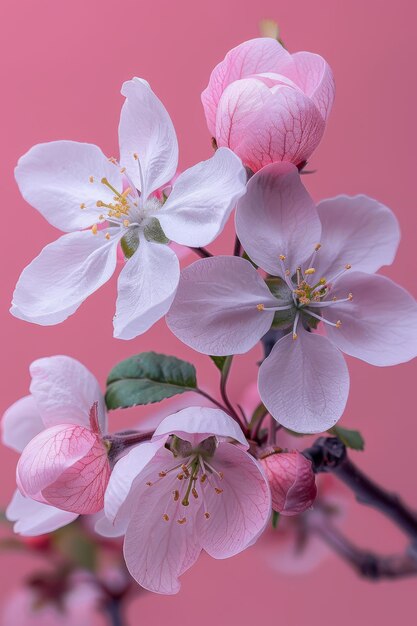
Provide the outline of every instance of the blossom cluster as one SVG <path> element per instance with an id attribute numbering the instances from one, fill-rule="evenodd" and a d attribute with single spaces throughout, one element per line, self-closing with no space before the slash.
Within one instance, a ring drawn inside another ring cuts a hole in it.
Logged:
<path id="1" fill-rule="evenodd" d="M 42 357 L 31 364 L 30 394 L 7 409 L 3 419 L 3 442 L 21 453 L 17 468 L 17 490 L 6 513 L 18 532 L 27 536 L 50 532 L 75 520 L 79 515 L 98 514 L 95 531 L 107 537 L 124 536 L 124 557 L 131 575 L 143 588 L 168 595 L 179 591 L 179 577 L 194 564 L 202 550 L 216 558 L 227 558 L 251 546 L 265 530 L 273 511 L 289 517 L 312 508 L 318 490 L 310 461 L 296 449 L 283 444 L 284 428 L 307 435 L 332 429 L 343 413 L 349 393 L 349 376 L 343 353 L 381 367 L 405 362 L 417 356 L 417 305 L 410 294 L 377 271 L 393 262 L 400 239 L 398 220 L 390 209 L 369 196 L 338 196 L 315 204 L 302 182 L 303 170 L 323 136 L 334 98 L 334 81 L 330 67 L 321 56 L 303 51 L 292 55 L 274 38 L 257 38 L 235 47 L 214 69 L 201 99 L 215 152 L 211 158 L 179 173 L 177 136 L 167 110 L 144 79 L 135 78 L 122 84 L 123 103 L 119 127 L 120 158 L 106 157 L 96 145 L 62 140 L 34 146 L 17 162 L 16 181 L 25 200 L 65 234 L 46 246 L 21 274 L 14 293 L 11 313 L 24 321 L 46 326 L 64 322 L 89 296 L 113 276 L 121 258 L 113 336 L 127 341 L 144 333 L 165 315 L 168 328 L 186 345 L 215 359 L 225 386 L 232 356 L 248 352 L 272 331 L 277 341 L 258 369 L 259 405 L 251 417 L 237 412 L 223 393 L 224 403 L 188 405 L 163 417 L 148 431 L 110 434 L 106 412 L 116 407 L 89 370 L 69 356 Z M 132 389 L 118 402 L 120 407 L 153 402 L 174 394 L 184 376 L 180 360 L 171 360 L 169 376 L 164 373 L 165 362 L 148 359 L 154 382 L 168 381 L 166 396 L 131 399 Z M 218 237 L 235 208 L 236 245 L 234 255 L 213 256 L 204 248 Z M 175 244 L 189 247 L 204 257 L 181 269 Z M 193 390 L 193 383 L 183 384 L 184 390 Z"/>

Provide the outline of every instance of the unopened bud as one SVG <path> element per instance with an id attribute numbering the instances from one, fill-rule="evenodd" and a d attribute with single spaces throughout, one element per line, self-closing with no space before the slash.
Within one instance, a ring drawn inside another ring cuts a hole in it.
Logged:
<path id="1" fill-rule="evenodd" d="M 315 478 L 310 461 L 297 451 L 286 453 L 274 453 L 260 460 L 265 470 L 271 491 L 272 499 L 272 508 L 284 515 L 290 516 L 301 513 L 311 507 L 317 495 L 317 490 L 315 482 Z"/>

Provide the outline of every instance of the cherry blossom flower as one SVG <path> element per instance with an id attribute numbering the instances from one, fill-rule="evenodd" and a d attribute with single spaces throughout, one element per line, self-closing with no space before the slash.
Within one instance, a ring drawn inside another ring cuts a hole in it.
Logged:
<path id="1" fill-rule="evenodd" d="M 107 448 L 101 436 L 108 426 L 103 397 L 96 379 L 83 365 L 74 359 L 62 355 L 36 360 L 30 367 L 32 379 L 30 389 L 31 395 L 20 400 L 6 411 L 3 421 L 3 439 L 6 445 L 22 452 L 17 468 L 17 481 L 20 492 L 16 493 L 7 511 L 8 518 L 16 522 L 15 531 L 27 535 L 34 535 L 50 532 L 74 520 L 78 514 L 93 513 L 103 509 L 104 493 L 110 475 Z"/>
<path id="2" fill-rule="evenodd" d="M 321 56 L 307 52 L 289 53 L 276 40 L 269 38 L 258 38 L 243 43 L 228 52 L 224 60 L 216 66 L 211 75 L 208 87 L 202 92 L 202 100 L 209 130 L 219 146 L 228 146 L 255 172 L 271 162 L 289 161 L 297 165 L 304 164 L 318 145 L 323 135 L 334 97 L 334 82 L 331 70 Z"/>
<path id="3" fill-rule="evenodd" d="M 117 462 L 111 476 L 105 498 L 106 521 L 97 524 L 97 530 L 108 535 L 124 535 L 124 553 L 128 569 L 139 584 L 149 590 L 164 594 L 178 593 L 180 586 L 178 577 L 192 566 L 203 549 L 214 558 L 226 558 L 236 554 L 250 545 L 264 529 L 270 514 L 271 500 L 267 482 L 260 465 L 247 451 L 248 444 L 239 427 L 229 416 L 219 409 L 200 407 L 189 407 L 167 417 L 158 426 L 151 442 L 138 445 Z"/>
<path id="4" fill-rule="evenodd" d="M 417 304 L 410 294 L 386 277 L 374 274 L 380 267 L 393 262 L 400 236 L 396 218 L 387 207 L 365 196 L 341 196 L 321 202 L 317 208 L 301 183 L 297 169 L 289 163 L 276 163 L 265 167 L 249 180 L 247 193 L 238 204 L 236 216 L 237 233 L 249 257 L 269 275 L 266 282 L 247 259 L 232 257 L 217 257 L 198 261 L 184 270 L 173 306 L 167 317 L 168 326 L 183 342 L 202 353 L 220 355 L 243 353 L 252 348 L 273 325 L 287 330 L 260 367 L 258 384 L 261 398 L 270 413 L 285 426 L 295 431 L 308 433 L 321 432 L 333 426 L 342 414 L 348 397 L 349 377 L 342 351 L 377 366 L 387 366 L 408 361 L 417 355 Z M 324 324 L 327 336 L 315 332 L 320 321 Z"/>
<path id="5" fill-rule="evenodd" d="M 122 108 L 119 130 L 120 163 L 113 158 L 107 159 L 96 145 L 67 141 L 58 141 L 35 146 L 18 161 L 16 177 L 22 196 L 54 226 L 67 233 L 46 247 L 21 274 L 14 293 L 11 313 L 21 319 L 43 325 L 58 324 L 73 314 L 83 301 L 111 277 L 117 265 L 117 252 L 120 244 L 127 260 L 118 278 L 118 294 L 114 324 L 114 336 L 123 339 L 130 339 L 144 332 L 166 313 L 175 294 L 179 278 L 179 263 L 176 254 L 167 243 L 171 240 L 179 244 L 196 247 L 212 242 L 222 229 L 237 200 L 245 191 L 246 174 L 239 158 L 227 149 L 218 150 L 213 157 L 181 173 L 175 181 L 167 200 L 163 202 L 156 192 L 172 179 L 177 170 L 178 150 L 176 135 L 167 111 L 145 81 L 135 78 L 123 84 L 122 93 L 126 99 Z"/>

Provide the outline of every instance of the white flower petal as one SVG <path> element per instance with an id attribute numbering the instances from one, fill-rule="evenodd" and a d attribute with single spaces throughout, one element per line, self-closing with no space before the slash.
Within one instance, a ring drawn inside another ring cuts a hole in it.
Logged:
<path id="1" fill-rule="evenodd" d="M 121 231 L 106 242 L 103 231 L 94 236 L 91 231 L 76 232 L 64 235 L 54 242 L 46 246 L 41 252 L 22 272 L 13 295 L 11 314 L 21 319 L 42 325 L 53 325 L 61 322 L 74 313 L 83 301 L 107 281 L 114 272 L 117 261 L 117 244 Z"/>

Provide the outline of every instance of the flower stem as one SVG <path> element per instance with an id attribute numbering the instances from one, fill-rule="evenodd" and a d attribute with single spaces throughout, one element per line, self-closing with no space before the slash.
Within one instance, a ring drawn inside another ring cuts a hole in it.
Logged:
<path id="1" fill-rule="evenodd" d="M 121 602 L 119 598 L 111 598 L 105 603 L 104 610 L 108 619 L 109 626 L 125 626 L 126 624 L 123 618 L 122 613 L 122 606 Z"/>
<path id="2" fill-rule="evenodd" d="M 227 384 L 231 366 L 233 359 L 233 354 L 226 357 L 222 370 L 220 384 L 220 390 L 223 401 L 226 406 L 228 411 L 233 418 L 241 427 L 244 433 L 247 433 L 247 427 L 242 421 L 233 406 L 229 399 L 227 391 Z"/>

